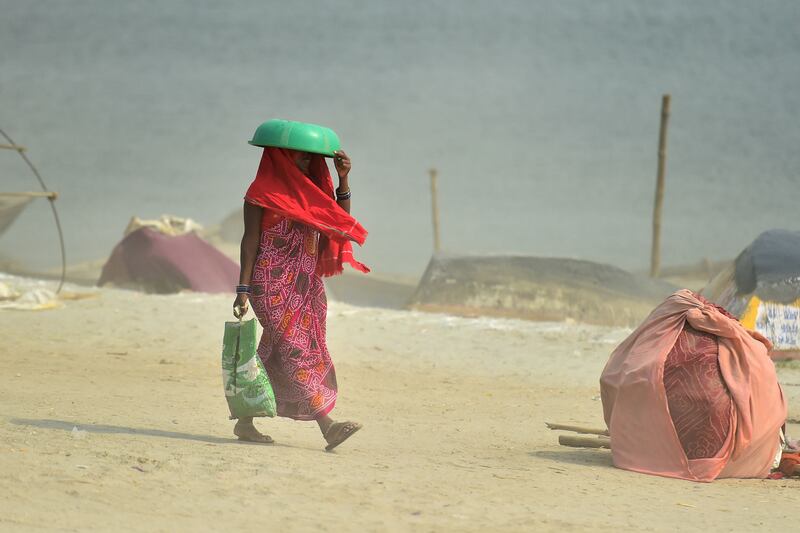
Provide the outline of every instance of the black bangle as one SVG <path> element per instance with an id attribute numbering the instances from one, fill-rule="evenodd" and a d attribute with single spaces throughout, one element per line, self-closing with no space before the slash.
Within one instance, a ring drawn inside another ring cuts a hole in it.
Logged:
<path id="1" fill-rule="evenodd" d="M 236 293 L 239 294 L 249 294 L 251 293 L 251 289 L 249 285 L 237 285 L 236 288 Z"/>
<path id="2" fill-rule="evenodd" d="M 340 193 L 337 188 L 336 195 L 336 200 L 339 201 L 348 200 L 351 198 L 352 194 L 350 189 L 342 193 Z"/>

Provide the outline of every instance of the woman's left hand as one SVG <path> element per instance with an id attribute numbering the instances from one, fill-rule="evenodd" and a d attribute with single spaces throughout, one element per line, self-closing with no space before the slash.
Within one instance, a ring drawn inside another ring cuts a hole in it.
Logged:
<path id="1" fill-rule="evenodd" d="M 341 179 L 347 178 L 351 168 L 351 161 L 348 155 L 344 151 L 340 150 L 333 153 L 335 154 L 334 161 L 336 170 L 339 177 Z"/>
<path id="2" fill-rule="evenodd" d="M 236 318 L 241 320 L 243 316 L 247 313 L 248 309 L 248 295 L 245 293 L 239 293 L 236 298 L 233 304 L 233 313 Z"/>

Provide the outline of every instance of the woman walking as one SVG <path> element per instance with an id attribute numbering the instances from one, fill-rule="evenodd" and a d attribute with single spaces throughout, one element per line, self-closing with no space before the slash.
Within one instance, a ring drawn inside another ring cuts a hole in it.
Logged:
<path id="1" fill-rule="evenodd" d="M 370 270 L 353 258 L 351 240 L 363 245 L 367 232 L 350 214 L 351 194 L 349 185 L 350 159 L 339 147 L 338 139 L 331 130 L 318 126 L 294 122 L 273 120 L 262 124 L 250 144 L 265 146 L 256 177 L 244 197 L 244 233 L 241 244 L 241 272 L 233 314 L 239 318 L 246 313 L 249 302 L 264 331 L 257 351 L 274 389 L 278 416 L 317 422 L 330 451 L 358 431 L 362 425 L 352 421 L 336 422 L 329 415 L 335 404 L 337 393 L 336 376 L 326 343 L 326 318 L 327 304 L 322 277 L 341 273 L 345 262 L 365 273 Z M 271 437 L 261 434 L 254 426 L 251 418 L 239 418 L 233 432 L 242 440 L 271 443 Z M 325 160 L 325 155 L 334 157 L 338 186 L 334 194 L 333 182 Z"/>

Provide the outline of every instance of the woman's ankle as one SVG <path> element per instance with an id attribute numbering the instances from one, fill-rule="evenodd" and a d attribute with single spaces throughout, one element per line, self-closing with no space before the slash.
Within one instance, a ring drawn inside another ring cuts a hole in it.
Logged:
<path id="1" fill-rule="evenodd" d="M 316 420 L 323 435 L 327 432 L 330 427 L 334 422 L 328 415 L 325 415 L 316 419 Z"/>

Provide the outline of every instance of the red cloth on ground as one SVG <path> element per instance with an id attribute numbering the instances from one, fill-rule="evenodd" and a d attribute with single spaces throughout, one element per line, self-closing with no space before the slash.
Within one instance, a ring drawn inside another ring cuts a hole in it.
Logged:
<path id="1" fill-rule="evenodd" d="M 800 464 L 800 453 L 784 452 L 781 459 L 779 467 L 780 472 L 787 476 L 792 476 L 798 474 L 797 469 Z"/>
<path id="2" fill-rule="evenodd" d="M 363 245 L 368 232 L 335 202 L 333 182 L 324 157 L 316 154 L 312 155 L 310 170 L 311 177 L 307 177 L 298 169 L 287 150 L 279 148 L 265 147 L 255 179 L 244 196 L 247 202 L 269 210 L 283 217 L 311 226 L 320 232 L 318 271 L 319 276 L 331 276 L 342 272 L 345 261 L 361 272 L 370 272 L 368 268 L 353 257 L 351 240 Z"/>
<path id="3" fill-rule="evenodd" d="M 711 481 L 716 478 L 733 477 L 745 478 L 750 477 L 765 478 L 769 473 L 779 445 L 779 430 L 787 417 L 787 405 L 765 344 L 755 338 L 736 321 L 726 316 L 714 306 L 702 301 L 689 290 L 680 290 L 659 305 L 633 333 L 615 349 L 601 375 L 601 395 L 606 423 L 610 431 L 613 462 L 618 467 L 644 473 L 697 481 Z M 732 400 L 729 416 L 729 430 L 723 445 L 714 457 L 693 459 L 687 457 L 671 417 L 664 379 L 665 361 L 687 323 L 696 330 L 714 335 L 717 339 L 719 370 Z"/>

